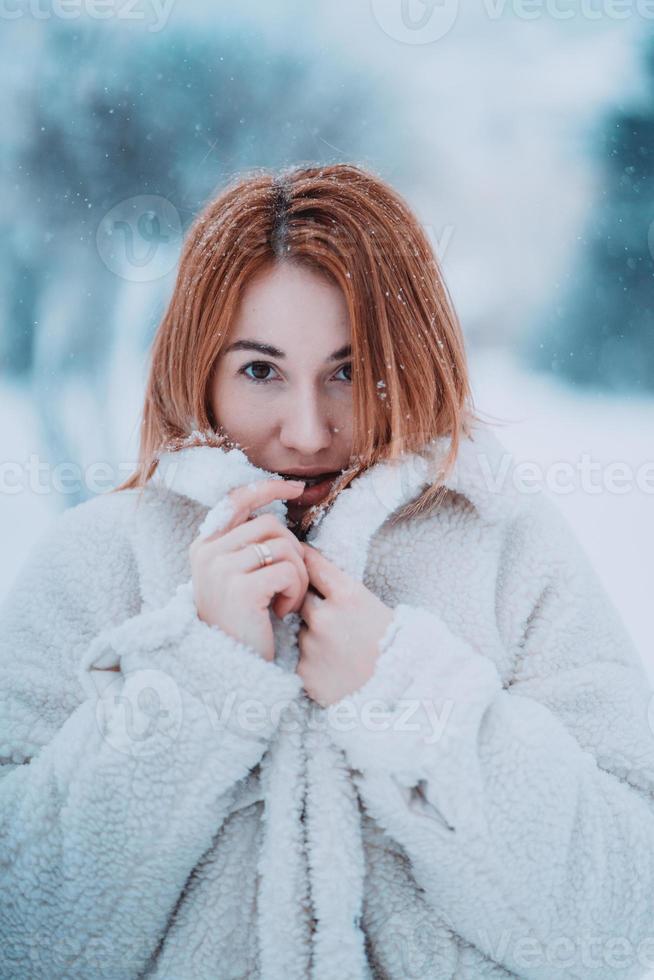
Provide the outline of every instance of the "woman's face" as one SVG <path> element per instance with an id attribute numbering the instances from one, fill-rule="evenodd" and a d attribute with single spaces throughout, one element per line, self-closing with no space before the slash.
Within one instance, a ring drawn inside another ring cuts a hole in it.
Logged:
<path id="1" fill-rule="evenodd" d="M 325 497 L 334 478 L 350 464 L 352 441 L 351 333 L 345 300 L 340 288 L 316 272 L 282 262 L 261 272 L 246 285 L 231 334 L 217 361 L 211 385 L 211 405 L 217 425 L 243 450 L 254 465 L 286 475 L 329 474 L 331 478 L 288 503 L 289 518 L 294 522 L 310 507 Z"/>

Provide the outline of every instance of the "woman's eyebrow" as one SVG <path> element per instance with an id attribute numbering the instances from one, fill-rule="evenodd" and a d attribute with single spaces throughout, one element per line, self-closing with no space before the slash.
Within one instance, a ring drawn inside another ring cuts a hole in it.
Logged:
<path id="1" fill-rule="evenodd" d="M 282 359 L 287 356 L 284 352 L 272 345 L 251 340 L 239 340 L 231 344 L 225 349 L 224 354 L 236 350 L 244 350 L 255 351 L 275 358 Z M 350 343 L 338 349 L 325 359 L 329 362 L 339 360 L 344 357 L 351 355 L 352 348 Z"/>

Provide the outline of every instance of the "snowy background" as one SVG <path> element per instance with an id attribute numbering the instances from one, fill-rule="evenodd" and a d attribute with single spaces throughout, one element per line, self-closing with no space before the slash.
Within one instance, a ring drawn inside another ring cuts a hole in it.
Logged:
<path id="1" fill-rule="evenodd" d="M 400 190 L 415 209 L 434 243 L 465 329 L 477 409 L 507 421 L 496 431 L 512 453 L 547 468 L 588 455 L 600 465 L 599 494 L 577 481 L 563 494 L 550 487 L 596 564 L 654 680 L 651 599 L 654 565 L 654 331 L 652 318 L 654 233 L 654 23 L 639 5 L 601 3 L 525 5 L 494 0 L 467 6 L 411 0 L 334 0 L 319 7 L 288 0 L 273 6 L 261 0 L 222 10 L 208 2 L 168 0 L 96 6 L 89 0 L 60 7 L 34 2 L 0 14 L 4 192 L 1 198 L 0 388 L 2 479 L 0 594 L 6 591 L 29 549 L 55 513 L 123 479 L 133 467 L 148 348 L 172 287 L 181 239 L 193 216 L 228 177 L 247 167 L 350 160 L 373 167 Z M 603 477 L 620 462 L 631 474 L 621 492 Z"/>
<path id="2" fill-rule="evenodd" d="M 337 0 L 322 4 L 249 0 L 238 7 L 193 0 L 136 0 L 134 4 L 32 1 L 2 6 L 0 29 L 3 191 L 0 197 L 0 462 L 2 466 L 0 596 L 6 592 L 27 553 L 57 512 L 123 480 L 134 466 L 147 352 L 172 287 L 180 244 L 192 217 L 225 180 L 246 167 L 348 160 L 371 166 L 399 189 L 420 216 L 441 261 L 465 331 L 477 410 L 503 421 L 495 431 L 515 457 L 535 464 L 594 562 L 654 681 L 653 607 L 654 559 L 654 20 L 639 3 L 483 0 L 464 9 L 452 0 Z M 591 488 L 576 469 L 583 456 L 597 466 Z"/>

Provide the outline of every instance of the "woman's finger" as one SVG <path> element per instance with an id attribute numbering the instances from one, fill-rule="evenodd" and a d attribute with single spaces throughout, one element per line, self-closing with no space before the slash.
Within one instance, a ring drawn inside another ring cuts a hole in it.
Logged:
<path id="1" fill-rule="evenodd" d="M 252 512 L 276 499 L 297 498 L 304 488 L 304 484 L 282 479 L 278 480 L 270 479 L 259 481 L 253 484 L 240 486 L 229 492 L 228 496 L 233 508 L 233 512 L 226 526 L 215 531 L 202 540 L 206 541 L 212 541 L 247 521 L 250 517 Z"/>

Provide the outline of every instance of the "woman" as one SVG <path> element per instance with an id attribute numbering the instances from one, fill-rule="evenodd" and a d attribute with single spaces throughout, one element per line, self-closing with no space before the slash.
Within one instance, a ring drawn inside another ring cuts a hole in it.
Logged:
<path id="1" fill-rule="evenodd" d="M 654 754 L 648 720 L 650 689 L 629 635 L 568 525 L 544 496 L 521 493 L 500 441 L 472 412 L 462 335 L 435 257 L 408 205 L 377 176 L 351 165 L 251 174 L 232 183 L 200 215 L 186 239 L 173 296 L 155 339 L 146 393 L 139 469 L 123 486 L 65 512 L 31 554 L 3 608 L 1 621 L 0 822 L 2 866 L 0 976 L 16 978 L 435 978 L 569 978 L 641 976 L 651 964 L 654 879 Z"/>

